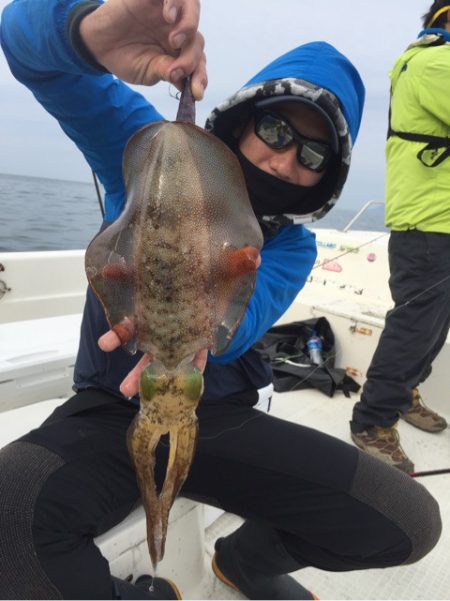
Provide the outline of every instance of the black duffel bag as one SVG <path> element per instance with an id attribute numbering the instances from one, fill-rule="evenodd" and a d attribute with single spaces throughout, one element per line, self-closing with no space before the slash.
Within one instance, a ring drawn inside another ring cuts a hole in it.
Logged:
<path id="1" fill-rule="evenodd" d="M 358 392 L 360 386 L 354 379 L 347 375 L 344 369 L 334 367 L 335 361 L 335 337 L 328 321 L 324 316 L 307 320 L 294 322 L 271 328 L 259 341 L 255 347 L 272 366 L 274 377 L 274 389 L 278 392 L 283 392 L 311 388 L 315 388 L 332 397 L 336 390 L 342 390 L 346 397 L 350 396 L 350 392 Z M 320 337 L 321 345 L 322 362 L 318 365 L 311 360 L 308 342 L 314 336 Z"/>

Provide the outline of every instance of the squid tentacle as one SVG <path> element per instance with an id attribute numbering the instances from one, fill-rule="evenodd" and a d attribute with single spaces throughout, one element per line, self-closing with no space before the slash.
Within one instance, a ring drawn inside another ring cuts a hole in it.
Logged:
<path id="1" fill-rule="evenodd" d="M 169 513 L 174 501 L 186 479 L 188 475 L 195 451 L 198 437 L 198 424 L 195 420 L 195 422 L 177 427 L 170 428 L 170 452 L 165 479 L 160 495 L 162 521 L 166 532 L 167 530 Z"/>
<path id="2" fill-rule="evenodd" d="M 147 540 L 149 552 L 154 570 L 164 554 L 165 533 L 162 516 L 161 505 L 157 491 L 154 473 L 155 461 L 155 451 L 161 437 L 166 433 L 165 429 L 156 426 L 144 415 L 140 413 L 134 419 L 129 429 L 127 437 L 129 452 L 135 466 L 138 483 L 146 516 Z"/>

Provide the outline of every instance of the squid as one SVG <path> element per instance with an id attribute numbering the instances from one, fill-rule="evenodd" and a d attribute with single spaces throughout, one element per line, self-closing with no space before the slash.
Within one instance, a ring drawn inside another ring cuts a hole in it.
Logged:
<path id="1" fill-rule="evenodd" d="M 125 350 L 133 354 L 139 350 L 152 356 L 154 360 L 140 374 L 140 408 L 127 433 L 127 444 L 133 462 L 146 515 L 148 548 L 154 570 L 163 557 L 170 509 L 188 475 L 194 457 L 198 433 L 196 410 L 203 391 L 203 375 L 194 363 L 195 354 L 206 349 L 216 355 L 225 351 L 241 321 L 255 286 L 256 273 L 263 237 L 249 200 L 242 172 L 235 156 L 224 143 L 194 124 L 194 104 L 188 80 L 182 93 L 176 122 L 162 121 L 150 123 L 132 136 L 124 151 L 123 170 L 126 192 L 126 204 L 120 217 L 96 236 L 86 250 L 85 269 L 89 282 L 102 304 L 111 329 L 116 332 Z M 164 481 L 158 490 L 155 479 L 156 450 L 162 436 L 169 434 L 170 446 Z"/>

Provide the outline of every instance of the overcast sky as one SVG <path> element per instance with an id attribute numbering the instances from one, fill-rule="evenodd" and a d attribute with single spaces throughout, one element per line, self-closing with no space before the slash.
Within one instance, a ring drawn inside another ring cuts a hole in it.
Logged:
<path id="1" fill-rule="evenodd" d="M 209 81 L 204 100 L 197 104 L 197 123 L 202 126 L 211 109 L 219 102 L 236 91 L 253 75 L 274 58 L 300 44 L 315 40 L 326 40 L 349 57 L 359 70 L 366 87 L 366 103 L 361 129 L 355 146 L 349 178 L 340 202 L 342 207 L 358 207 L 368 200 L 384 198 L 384 147 L 387 125 L 389 90 L 388 74 L 396 58 L 421 30 L 421 16 L 430 8 L 431 0 L 281 0 L 204 0 L 202 6 L 201 29 L 206 39 Z M 64 135 L 56 122 L 39 106 L 30 93 L 11 76 L 4 58 L 0 52 L 0 172 L 81 181 L 91 181 L 90 169 L 77 149 Z M 139 88 L 167 118 L 175 118 L 177 102 L 172 98 L 167 83 L 150 88 Z M 9 3 L 5 0 L 0 0 L 0 9 Z"/>

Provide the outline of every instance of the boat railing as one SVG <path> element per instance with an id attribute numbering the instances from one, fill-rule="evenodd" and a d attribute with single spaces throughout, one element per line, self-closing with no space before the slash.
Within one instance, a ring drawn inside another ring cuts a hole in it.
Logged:
<path id="1" fill-rule="evenodd" d="M 370 200 L 364 204 L 362 208 L 358 210 L 358 211 L 342 230 L 344 232 L 346 232 L 350 230 L 353 225 L 370 206 L 375 205 L 385 205 L 384 201 L 378 200 Z"/>

